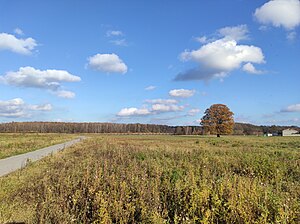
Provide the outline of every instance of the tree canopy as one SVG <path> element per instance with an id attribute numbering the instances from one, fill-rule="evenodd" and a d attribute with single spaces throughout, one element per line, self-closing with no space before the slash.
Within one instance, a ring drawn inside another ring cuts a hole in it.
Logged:
<path id="1" fill-rule="evenodd" d="M 218 138 L 222 133 L 222 135 L 227 134 L 232 134 L 234 125 L 234 121 L 233 117 L 234 113 L 230 111 L 230 110 L 226 105 L 222 104 L 213 104 L 210 108 L 206 109 L 206 110 L 200 124 L 203 126 L 205 134 L 206 133 L 213 134 L 217 134 Z"/>

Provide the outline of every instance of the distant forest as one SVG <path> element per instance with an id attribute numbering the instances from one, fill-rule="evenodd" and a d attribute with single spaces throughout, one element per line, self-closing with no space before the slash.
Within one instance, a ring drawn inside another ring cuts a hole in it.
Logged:
<path id="1" fill-rule="evenodd" d="M 0 132 L 5 133 L 21 133 L 25 132 L 42 133 L 125 133 L 134 133 L 163 134 L 186 135 L 199 135 L 203 134 L 203 130 L 201 126 L 169 126 L 165 125 L 145 124 L 130 124 L 108 123 L 86 123 L 52 122 L 13 122 L 9 123 L 0 123 Z M 262 135 L 267 132 L 270 133 L 277 133 L 287 128 L 292 128 L 300 130 L 300 128 L 295 126 L 258 126 L 250 124 L 240 123 L 235 123 L 233 134 L 236 135 Z"/>

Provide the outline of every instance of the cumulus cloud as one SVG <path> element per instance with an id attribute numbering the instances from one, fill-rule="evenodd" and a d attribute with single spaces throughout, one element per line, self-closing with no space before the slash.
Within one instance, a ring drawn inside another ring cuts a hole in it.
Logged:
<path id="1" fill-rule="evenodd" d="M 0 101 L 0 117 L 21 117 L 25 115 L 24 110 L 24 104 L 25 104 L 23 100 L 19 98 L 16 98 L 11 100 L 5 101 Z"/>
<path id="2" fill-rule="evenodd" d="M 248 63 L 256 63 L 260 64 L 265 62 L 264 57 L 262 50 L 258 47 L 250 45 L 242 45 L 238 44 L 238 40 L 246 39 L 248 31 L 246 25 L 243 25 L 235 27 L 226 27 L 219 30 L 220 35 L 224 37 L 201 46 L 199 49 L 190 51 L 187 50 L 180 54 L 180 59 L 183 61 L 193 61 L 197 63 L 198 67 L 179 73 L 175 78 L 176 81 L 194 80 L 209 80 L 213 78 L 219 78 L 221 79 L 225 77 L 232 71 L 240 68 L 243 64 Z"/>
<path id="3" fill-rule="evenodd" d="M 143 116 L 159 114 L 163 113 L 174 112 L 178 112 L 184 110 L 185 107 L 181 105 L 178 105 L 178 101 L 174 99 L 149 99 L 144 101 L 149 105 L 144 105 L 141 109 L 133 107 L 121 109 L 117 114 L 117 116 L 122 117 L 130 117 Z M 149 107 L 150 109 L 146 108 Z"/>
<path id="4" fill-rule="evenodd" d="M 8 50 L 17 53 L 27 55 L 31 54 L 34 49 L 37 45 L 36 41 L 32 38 L 20 39 L 16 38 L 14 35 L 5 33 L 0 33 L 0 50 Z"/>
<path id="5" fill-rule="evenodd" d="M 148 109 L 144 108 L 140 109 L 132 107 L 130 108 L 125 108 L 121 109 L 121 111 L 116 115 L 123 117 L 136 116 L 140 116 L 149 115 L 151 113 Z"/>
<path id="6" fill-rule="evenodd" d="M 66 71 L 62 70 L 42 70 L 36 69 L 32 67 L 21 67 L 18 71 L 14 72 L 8 72 L 4 75 L 0 77 L 0 82 L 4 83 L 8 85 L 19 87 L 27 87 L 45 89 L 49 90 L 55 93 L 60 96 L 66 95 L 67 91 L 62 90 L 61 82 L 77 82 L 81 80 L 80 77 L 73 75 Z"/>
<path id="7" fill-rule="evenodd" d="M 236 26 L 232 27 L 225 27 L 218 30 L 220 36 L 225 37 L 227 39 L 229 39 L 236 40 L 236 41 L 248 39 L 248 34 L 249 32 L 247 26 L 243 24 L 243 25 Z"/>
<path id="8" fill-rule="evenodd" d="M 251 74 L 262 74 L 266 72 L 259 70 L 258 70 L 252 65 L 254 64 L 248 63 L 242 66 L 244 67 L 242 68 L 243 70 L 244 71 Z"/>
<path id="9" fill-rule="evenodd" d="M 295 105 L 290 105 L 287 107 L 281 110 L 281 112 L 300 112 L 300 104 L 293 104 Z"/>
<path id="10" fill-rule="evenodd" d="M 195 90 L 179 89 L 173 89 L 175 90 L 170 90 L 169 93 L 170 96 L 174 97 L 187 98 L 191 97 L 195 94 Z"/>
<path id="11" fill-rule="evenodd" d="M 124 35 L 122 31 L 116 30 L 110 30 L 106 32 L 106 36 L 108 37 L 115 36 L 123 36 Z"/>
<path id="12" fill-rule="evenodd" d="M 146 103 L 155 104 L 177 104 L 178 102 L 177 100 L 173 99 L 149 99 L 145 100 Z"/>
<path id="13" fill-rule="evenodd" d="M 89 58 L 88 59 L 88 66 L 93 69 L 104 72 L 111 73 L 120 73 L 124 74 L 126 73 L 128 69 L 126 65 L 119 57 L 119 56 L 113 53 L 111 54 L 97 54 Z"/>
<path id="14" fill-rule="evenodd" d="M 177 81 L 197 80 L 202 80 L 206 81 L 214 78 L 218 78 L 221 79 L 227 76 L 228 73 L 221 71 L 219 71 L 212 69 L 200 67 L 195 67 L 197 68 L 193 68 L 186 71 L 181 72 L 176 76 L 174 80 Z"/>
<path id="15" fill-rule="evenodd" d="M 9 100 L 5 101 L 1 101 L 0 99 L 0 117 L 13 118 L 23 117 L 27 117 L 30 116 L 30 113 L 36 111 L 50 111 L 52 110 L 52 106 L 51 104 L 37 105 L 33 105 L 27 104 L 20 98 L 17 98 Z"/>
<path id="16" fill-rule="evenodd" d="M 117 114 L 117 116 L 122 117 L 129 117 L 144 116 L 157 114 L 171 112 L 176 112 L 184 110 L 184 106 L 174 104 L 154 103 L 156 104 L 152 104 L 150 111 L 148 108 L 141 108 L 141 109 L 133 107 L 129 108 L 124 108 L 120 110 Z"/>
<path id="17" fill-rule="evenodd" d="M 245 45 L 238 45 L 236 41 L 232 40 L 221 39 L 203 46 L 200 49 L 192 51 L 186 51 L 181 54 L 181 57 L 183 61 L 193 60 L 199 63 L 208 68 L 213 68 L 217 70 L 224 71 L 229 71 L 238 68 L 242 62 L 247 62 L 262 63 L 264 59 L 261 49 L 257 47 Z"/>
<path id="18" fill-rule="evenodd" d="M 179 101 L 175 99 L 163 99 L 157 98 L 159 99 L 147 99 L 143 102 L 145 103 L 142 108 L 130 107 L 121 109 L 117 114 L 118 117 L 134 117 L 152 115 L 163 114 L 161 113 L 178 112 L 183 111 L 186 107 L 182 105 L 178 105 Z M 176 90 L 170 91 L 173 96 L 186 98 L 189 97 L 193 95 L 195 91 L 193 90 L 189 90 L 180 89 Z"/>
<path id="19" fill-rule="evenodd" d="M 151 86 L 153 85 L 146 87 L 145 90 L 150 91 L 156 89 L 156 86 Z"/>
<path id="20" fill-rule="evenodd" d="M 266 3 L 259 8 L 257 8 L 254 14 L 254 17 L 261 23 L 265 25 L 269 25 L 270 24 L 276 27 L 283 27 L 288 30 L 291 30 L 295 28 L 300 25 L 300 1 L 298 0 L 271 0 Z"/>
<path id="21" fill-rule="evenodd" d="M 184 106 L 181 106 L 173 104 L 153 104 L 152 107 L 152 112 L 171 112 L 182 111 L 184 108 Z"/>

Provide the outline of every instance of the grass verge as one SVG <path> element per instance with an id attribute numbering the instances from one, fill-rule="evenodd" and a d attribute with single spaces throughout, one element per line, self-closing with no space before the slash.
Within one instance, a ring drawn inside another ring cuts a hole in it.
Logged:
<path id="1" fill-rule="evenodd" d="M 38 149 L 56 144 L 62 143 L 73 139 L 77 136 L 69 134 L 51 134 L 29 133 L 22 133 L 6 134 L 1 133 L 0 136 L 0 159 L 6 158 L 12 156 L 25 153 L 27 152 L 34 151 Z"/>

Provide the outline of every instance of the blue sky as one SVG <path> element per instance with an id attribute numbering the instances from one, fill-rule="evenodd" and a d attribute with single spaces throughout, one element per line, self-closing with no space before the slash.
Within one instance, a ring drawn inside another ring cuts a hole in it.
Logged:
<path id="1" fill-rule="evenodd" d="M 257 124 L 300 125 L 300 4 L 299 0 L 275 0 L 269 1 L 247 0 L 213 1 L 179 0 L 127 1 L 115 0 L 99 1 L 68 0 L 34 1 L 0 0 L 0 122 L 21 121 L 52 121 L 149 123 L 175 125 L 198 125 L 205 109 L 216 103 L 224 103 L 234 112 L 236 121 Z"/>

